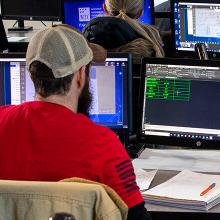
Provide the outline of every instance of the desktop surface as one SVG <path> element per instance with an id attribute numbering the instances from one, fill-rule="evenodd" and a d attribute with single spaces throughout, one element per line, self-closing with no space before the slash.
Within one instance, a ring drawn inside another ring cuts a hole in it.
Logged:
<path id="1" fill-rule="evenodd" d="M 140 130 L 141 134 L 148 143 L 157 144 L 195 147 L 196 148 L 220 148 L 220 124 L 219 126 L 220 117 L 219 113 L 220 109 L 220 105 L 218 101 L 220 98 L 220 67 L 219 62 L 195 60 L 173 59 L 150 59 L 145 58 L 142 63 L 141 96 L 141 104 L 140 113 L 141 117 Z"/>
<path id="2" fill-rule="evenodd" d="M 19 53 L 23 52 L 25 53 L 27 49 L 29 43 L 32 36 L 40 30 L 38 29 L 34 29 L 32 30 L 27 32 L 23 31 L 12 32 L 10 31 L 7 32 L 8 44 L 9 52 L 12 53 L 16 52 Z"/>

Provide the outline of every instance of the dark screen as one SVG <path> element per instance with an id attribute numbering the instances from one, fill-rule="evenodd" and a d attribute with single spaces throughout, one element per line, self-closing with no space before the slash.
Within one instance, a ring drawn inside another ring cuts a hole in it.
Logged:
<path id="1" fill-rule="evenodd" d="M 49 20 L 60 20 L 61 16 L 61 11 L 60 7 L 61 5 L 60 0 L 15 0 L 1 0 L 2 14 L 3 18 L 14 19 L 21 19 L 36 20 L 40 19 Z"/>
<path id="2" fill-rule="evenodd" d="M 216 100 L 220 100 L 220 82 L 204 80 L 181 80 L 182 84 L 182 88 L 184 84 L 188 84 L 190 88 L 189 89 L 189 96 L 186 94 L 178 99 L 171 99 L 165 98 L 148 100 L 146 104 L 146 122 L 153 124 L 170 126 L 191 127 L 196 128 L 219 129 L 220 113 L 219 115 L 220 107 L 220 103 Z M 167 79 L 166 82 L 170 84 L 167 86 L 171 88 L 172 80 Z M 178 90 L 181 90 L 180 85 Z M 163 87 L 163 93 L 165 90 Z"/>

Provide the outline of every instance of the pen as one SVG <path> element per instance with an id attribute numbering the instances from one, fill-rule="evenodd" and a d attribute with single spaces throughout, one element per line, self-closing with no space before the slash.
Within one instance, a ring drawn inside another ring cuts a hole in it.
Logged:
<path id="1" fill-rule="evenodd" d="M 216 183 L 213 183 L 204 190 L 200 193 L 200 196 L 202 196 L 209 192 L 209 191 L 215 187 Z"/>

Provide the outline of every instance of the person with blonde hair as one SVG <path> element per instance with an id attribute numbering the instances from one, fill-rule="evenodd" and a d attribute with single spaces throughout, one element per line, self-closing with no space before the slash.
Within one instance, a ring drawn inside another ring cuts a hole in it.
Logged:
<path id="1" fill-rule="evenodd" d="M 144 24 L 138 21 L 138 18 L 142 15 L 144 3 L 144 0 L 105 0 L 103 7 L 108 17 L 99 17 L 92 20 L 87 24 L 83 30 L 84 36 L 91 42 L 96 43 L 102 45 L 106 49 L 110 51 L 125 52 L 131 52 L 134 57 L 134 63 L 140 63 L 142 57 L 162 57 L 165 55 L 162 46 L 162 41 L 158 30 L 154 26 L 150 25 Z M 121 37 L 122 36 L 125 38 L 117 45 L 108 47 L 107 43 L 112 44 L 109 42 L 119 41 L 116 39 Z M 116 23 L 120 23 L 117 25 L 113 27 L 111 26 Z M 108 35 L 111 35 L 111 38 L 108 38 Z M 136 36 L 129 37 L 133 34 Z M 119 37 L 118 32 L 121 32 Z M 121 21 L 123 19 L 124 23 Z"/>

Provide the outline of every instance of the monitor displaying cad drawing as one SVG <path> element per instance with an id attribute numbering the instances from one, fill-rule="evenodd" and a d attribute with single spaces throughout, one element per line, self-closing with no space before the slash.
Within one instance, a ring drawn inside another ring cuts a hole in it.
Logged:
<path id="1" fill-rule="evenodd" d="M 146 137 L 148 141 L 163 144 L 180 145 L 194 147 L 219 147 L 220 141 L 220 102 L 220 67 L 218 62 L 210 61 L 174 59 L 144 59 L 142 65 L 143 70 L 142 74 L 141 89 L 141 100 L 142 104 L 141 111 L 142 118 L 141 122 L 141 134 Z"/>
<path id="2" fill-rule="evenodd" d="M 105 63 L 99 64 L 92 64 L 90 74 L 90 88 L 93 98 L 90 113 L 90 118 L 96 123 L 106 126 L 115 130 L 126 130 L 130 129 L 130 115 L 131 95 L 129 95 L 131 86 L 129 86 L 131 73 L 131 58 L 130 54 L 116 53 L 109 53 Z M 34 86 L 26 69 L 25 62 L 25 54 L 20 54 L 6 55 L 2 54 L 0 57 L 0 105 L 9 104 L 16 105 L 28 101 L 33 101 L 35 94 Z"/>
<path id="3" fill-rule="evenodd" d="M 103 7 L 104 0 L 63 0 L 63 23 L 68 24 L 82 31 L 83 27 L 92 19 L 99 16 L 104 16 L 104 12 Z M 140 22 L 147 24 L 153 24 L 153 1 L 149 0 L 145 0 L 144 3 L 144 7 L 143 14 L 140 18 Z"/>
<path id="4" fill-rule="evenodd" d="M 209 54 L 214 57 L 220 55 L 220 2 L 215 0 L 173 0 L 171 4 L 172 9 L 171 9 L 173 17 L 173 39 L 175 51 L 180 54 L 192 54 L 196 43 L 204 43 Z"/>

